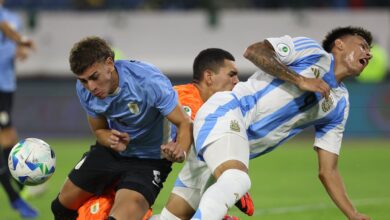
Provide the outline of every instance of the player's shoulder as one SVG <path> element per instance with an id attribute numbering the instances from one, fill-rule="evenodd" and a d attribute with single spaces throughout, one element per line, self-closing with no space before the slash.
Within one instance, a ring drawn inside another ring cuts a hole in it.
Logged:
<path id="1" fill-rule="evenodd" d="M 184 102 L 189 102 L 197 100 L 201 100 L 200 94 L 199 91 L 195 85 L 191 83 L 187 84 L 179 85 L 174 86 L 174 88 L 177 92 L 181 103 Z"/>
<path id="2" fill-rule="evenodd" d="M 117 60 L 116 62 L 115 60 L 115 65 L 117 68 L 135 70 L 140 70 L 156 72 L 160 72 L 157 67 L 156 67 L 152 64 L 143 61 L 135 60 Z"/>
<path id="3" fill-rule="evenodd" d="M 178 85 L 174 86 L 175 90 L 177 91 L 180 104 L 184 107 L 185 110 L 191 117 L 193 119 L 199 109 L 202 105 L 203 101 L 197 88 L 193 83 L 188 83 L 190 84 Z"/>
<path id="4" fill-rule="evenodd" d="M 133 85 L 132 81 L 136 80 L 137 82 L 141 82 L 147 85 L 150 83 L 152 84 L 157 83 L 168 82 L 169 80 L 168 79 L 158 68 L 151 64 L 146 62 L 135 60 L 117 60 L 119 61 L 115 61 L 115 67 L 118 73 L 125 81 L 129 81 Z"/>
<path id="5" fill-rule="evenodd" d="M 189 84 L 175 85 L 174 87 L 176 91 L 180 94 L 180 93 L 183 94 L 191 94 L 195 92 L 196 90 L 197 92 L 197 90 L 196 86 L 192 83 L 187 83 Z"/>

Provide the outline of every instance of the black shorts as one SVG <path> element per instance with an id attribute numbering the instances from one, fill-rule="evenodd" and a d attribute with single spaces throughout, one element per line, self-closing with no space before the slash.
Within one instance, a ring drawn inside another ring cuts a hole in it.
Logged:
<path id="1" fill-rule="evenodd" d="M 121 189 L 129 189 L 138 192 L 144 196 L 151 206 L 153 205 L 156 198 L 162 188 L 165 181 L 168 175 L 171 171 L 171 162 L 164 159 L 144 159 L 128 157 L 122 157 L 116 152 L 108 148 L 98 144 L 96 144 L 86 153 L 85 153 L 80 161 L 70 173 L 69 178 L 73 183 L 84 190 L 97 195 L 101 194 L 107 187 L 111 187 L 115 183 L 116 190 Z"/>
<path id="2" fill-rule="evenodd" d="M 10 127 L 12 126 L 11 113 L 13 102 L 13 92 L 1 92 L 0 90 L 0 129 Z"/>

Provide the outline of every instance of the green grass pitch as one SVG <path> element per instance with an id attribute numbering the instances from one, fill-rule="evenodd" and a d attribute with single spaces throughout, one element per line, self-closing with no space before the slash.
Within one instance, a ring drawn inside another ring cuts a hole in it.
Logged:
<path id="1" fill-rule="evenodd" d="M 346 219 L 343 215 L 335 206 L 327 195 L 317 176 L 317 164 L 316 155 L 311 146 L 313 140 L 293 139 L 273 152 L 253 160 L 250 165 L 250 174 L 252 181 L 252 188 L 250 192 L 254 200 L 256 210 L 253 218 L 242 215 L 235 207 L 228 212 L 237 215 L 243 220 L 247 219 L 278 220 L 292 219 L 303 220 L 327 220 Z M 390 219 L 390 140 L 364 140 L 348 139 L 344 141 L 339 162 L 339 166 L 351 199 L 360 211 L 369 215 L 374 219 Z M 57 158 L 56 172 L 49 182 L 49 190 L 40 197 L 27 200 L 40 211 L 40 220 L 53 219 L 50 209 L 51 200 L 56 196 L 67 174 L 87 149 L 92 140 L 70 140 L 48 139 L 56 154 Z M 176 165 L 153 208 L 155 213 L 159 212 L 164 205 L 180 166 Z M 13 220 L 20 219 L 17 213 L 10 209 L 4 190 L 0 189 L 0 220 Z"/>

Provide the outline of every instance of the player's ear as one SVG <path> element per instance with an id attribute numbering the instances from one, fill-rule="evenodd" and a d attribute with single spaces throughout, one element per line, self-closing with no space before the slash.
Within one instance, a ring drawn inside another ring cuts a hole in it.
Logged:
<path id="1" fill-rule="evenodd" d="M 334 43 L 334 47 L 335 47 L 340 50 L 342 50 L 344 47 L 344 42 L 340 39 L 338 39 L 340 38 L 336 39 Z"/>
<path id="2" fill-rule="evenodd" d="M 114 71 L 115 67 L 114 68 L 115 65 L 113 59 L 111 57 L 107 57 L 109 58 L 106 58 L 105 63 L 110 69 L 110 72 Z"/>
<path id="3" fill-rule="evenodd" d="M 207 68 L 204 72 L 204 79 L 207 85 L 212 85 L 212 77 L 213 73 L 212 70 L 208 69 Z"/>

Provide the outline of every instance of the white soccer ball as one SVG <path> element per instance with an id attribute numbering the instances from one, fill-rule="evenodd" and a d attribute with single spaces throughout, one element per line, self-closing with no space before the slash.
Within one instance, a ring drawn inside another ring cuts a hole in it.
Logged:
<path id="1" fill-rule="evenodd" d="M 22 140 L 13 147 L 10 153 L 8 160 L 8 164 L 10 172 L 15 179 L 21 183 L 27 185 L 37 185 L 42 183 L 46 181 L 51 177 L 55 170 L 56 158 L 54 152 L 51 148 L 49 144 L 42 140 L 35 138 L 28 138 L 23 140 Z"/>

